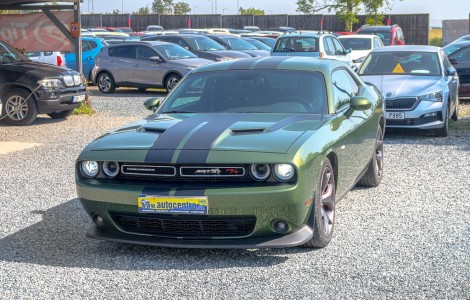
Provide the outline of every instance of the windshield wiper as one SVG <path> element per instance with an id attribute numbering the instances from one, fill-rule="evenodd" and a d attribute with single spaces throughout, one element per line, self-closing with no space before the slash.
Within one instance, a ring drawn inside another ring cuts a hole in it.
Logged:
<path id="1" fill-rule="evenodd" d="M 184 111 L 174 110 L 172 111 L 166 111 L 161 113 L 166 114 L 181 113 L 194 113 L 196 112 Z"/>

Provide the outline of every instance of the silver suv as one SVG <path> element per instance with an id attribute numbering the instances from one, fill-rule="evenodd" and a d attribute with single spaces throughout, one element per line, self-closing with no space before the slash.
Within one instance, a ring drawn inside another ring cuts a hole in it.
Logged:
<path id="1" fill-rule="evenodd" d="M 98 85 L 99 89 L 102 93 L 113 93 L 116 87 L 135 87 L 143 90 L 147 88 L 159 88 L 163 87 L 170 91 L 176 86 L 182 77 L 192 70 L 199 66 L 212 63 L 212 61 L 199 58 L 187 50 L 177 45 L 169 43 L 152 41 L 148 42 L 131 42 L 113 45 L 103 48 L 99 55 L 95 58 L 95 65 L 92 71 L 92 82 Z"/>

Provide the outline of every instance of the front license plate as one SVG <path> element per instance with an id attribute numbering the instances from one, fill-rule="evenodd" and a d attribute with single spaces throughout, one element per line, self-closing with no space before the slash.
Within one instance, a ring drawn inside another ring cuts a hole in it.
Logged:
<path id="1" fill-rule="evenodd" d="M 183 214 L 187 214 L 208 215 L 208 201 L 207 197 L 166 197 L 151 195 L 140 194 L 138 198 L 138 211 L 141 213 Z"/>
<path id="2" fill-rule="evenodd" d="M 72 97 L 72 101 L 73 103 L 77 103 L 81 102 L 85 100 L 85 95 L 77 95 L 79 96 L 74 96 Z"/>
<path id="3" fill-rule="evenodd" d="M 386 115 L 386 119 L 397 119 L 401 120 L 405 119 L 405 113 L 403 112 L 387 112 Z"/>

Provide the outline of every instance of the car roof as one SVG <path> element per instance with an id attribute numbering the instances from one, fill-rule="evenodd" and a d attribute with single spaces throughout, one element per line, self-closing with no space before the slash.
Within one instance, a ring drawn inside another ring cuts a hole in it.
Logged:
<path id="1" fill-rule="evenodd" d="M 459 41 L 455 41 L 446 45 L 446 46 L 449 45 L 464 45 L 462 46 L 470 45 L 470 40 L 457 40 Z"/>
<path id="2" fill-rule="evenodd" d="M 353 34 L 351 35 L 343 35 L 336 37 L 339 39 L 345 39 L 356 38 L 369 39 L 373 38 L 378 37 L 377 35 L 373 34 L 363 34 L 359 35 Z"/>
<path id="3" fill-rule="evenodd" d="M 290 56 L 273 56 L 275 57 L 251 58 L 226 61 L 205 65 L 200 67 L 193 72 L 197 73 L 230 70 L 290 70 L 309 71 L 314 72 L 327 69 L 332 70 L 340 66 L 348 67 L 344 64 L 336 60 L 307 57 Z"/>
<path id="4" fill-rule="evenodd" d="M 404 45 L 402 46 L 387 46 L 373 49 L 371 52 L 393 52 L 410 51 L 431 52 L 436 52 L 440 49 L 439 47 L 422 45 Z"/>
<path id="5" fill-rule="evenodd" d="M 296 37 L 320 37 L 324 35 L 329 35 L 331 34 L 317 33 L 308 32 L 306 33 L 293 33 L 285 35 L 279 36 L 278 39 Z"/>
<path id="6" fill-rule="evenodd" d="M 361 26 L 359 30 L 364 30 L 369 29 L 373 30 L 382 29 L 386 29 L 390 30 L 394 27 L 398 27 L 398 25 L 378 25 L 372 26 L 366 25 L 364 26 L 365 25 Z"/>
<path id="7" fill-rule="evenodd" d="M 124 44 L 121 43 L 121 44 L 110 45 L 110 47 L 113 47 L 121 45 L 138 45 L 147 44 L 152 46 L 159 45 L 174 45 L 174 44 L 166 42 L 158 41 L 130 41 L 132 42 L 127 42 Z"/>

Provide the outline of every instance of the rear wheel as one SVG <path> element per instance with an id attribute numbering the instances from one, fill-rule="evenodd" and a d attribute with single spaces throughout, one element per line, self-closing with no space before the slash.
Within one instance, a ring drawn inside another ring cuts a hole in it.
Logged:
<path id="1" fill-rule="evenodd" d="M 381 128 L 379 127 L 377 132 L 375 144 L 375 150 L 366 172 L 363 176 L 358 183 L 363 186 L 372 187 L 377 187 L 381 182 L 383 175 L 384 156 L 383 137 L 383 133 Z"/>
<path id="2" fill-rule="evenodd" d="M 3 98 L 3 111 L 2 116 L 4 116 L 4 119 L 7 124 L 18 126 L 29 125 L 36 120 L 38 112 L 35 101 L 33 95 L 30 95 L 26 90 L 20 89 L 12 89 L 11 91 L 7 92 Z"/>
<path id="3" fill-rule="evenodd" d="M 48 116 L 54 119 L 61 119 L 66 118 L 74 113 L 74 109 L 70 109 L 72 110 L 66 110 L 58 112 L 49 113 Z"/>
<path id="4" fill-rule="evenodd" d="M 112 77 L 109 73 L 105 72 L 99 75 L 97 81 L 99 90 L 103 93 L 107 94 L 112 93 L 115 91 L 116 87 L 114 81 Z"/>
<path id="5" fill-rule="evenodd" d="M 333 169 L 329 159 L 324 159 L 315 195 L 312 213 L 314 214 L 314 221 L 313 228 L 314 232 L 311 240 L 304 244 L 305 247 L 314 248 L 322 248 L 327 246 L 331 240 L 333 235 L 335 214 L 335 206 L 336 202 L 335 191 L 335 181 Z"/>
<path id="6" fill-rule="evenodd" d="M 176 74 L 171 74 L 170 77 L 169 75 L 165 81 L 165 87 L 169 93 L 170 92 L 178 85 L 178 84 L 182 77 Z"/>

